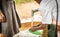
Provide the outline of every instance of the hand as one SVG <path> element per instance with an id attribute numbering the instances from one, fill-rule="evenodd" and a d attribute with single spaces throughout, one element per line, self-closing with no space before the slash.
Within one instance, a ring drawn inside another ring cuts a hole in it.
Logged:
<path id="1" fill-rule="evenodd" d="M 49 26 L 47 24 L 43 24 L 39 26 L 32 27 L 30 30 L 33 32 L 37 30 L 41 30 L 46 28 L 47 27 Z"/>
<path id="2" fill-rule="evenodd" d="M 0 11 L 0 23 L 5 21 L 5 18 L 1 10 Z"/>

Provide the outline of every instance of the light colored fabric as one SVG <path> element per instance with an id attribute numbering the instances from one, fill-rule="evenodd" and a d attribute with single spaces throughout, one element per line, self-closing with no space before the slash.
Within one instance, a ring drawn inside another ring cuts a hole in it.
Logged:
<path id="1" fill-rule="evenodd" d="M 53 17 L 56 21 L 57 8 L 56 7 L 56 1 L 54 0 L 42 0 L 38 9 L 41 13 L 42 17 L 42 23 L 45 24 L 52 24 L 52 19 Z M 58 0 L 59 5 L 58 3 L 59 7 L 60 5 L 60 0 Z M 59 14 L 60 14 L 60 6 L 59 8 Z M 59 22 L 60 21 L 60 17 L 59 17 Z M 59 16 L 60 15 L 59 15 L 57 16 Z"/>
<path id="2" fill-rule="evenodd" d="M 30 30 L 28 28 L 27 30 L 21 31 L 17 34 L 16 34 L 12 37 L 39 37 L 40 36 L 41 37 L 43 32 L 43 30 L 36 30 L 38 31 L 42 34 L 38 35 L 34 34 L 28 31 Z"/>

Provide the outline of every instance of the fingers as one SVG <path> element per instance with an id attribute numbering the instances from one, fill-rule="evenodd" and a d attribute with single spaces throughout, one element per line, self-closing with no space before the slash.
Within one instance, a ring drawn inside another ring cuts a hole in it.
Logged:
<path id="1" fill-rule="evenodd" d="M 47 27 L 49 26 L 46 24 L 38 26 L 36 26 L 31 28 L 30 30 L 33 32 L 37 30 L 42 30 L 46 28 Z"/>
<path id="2" fill-rule="evenodd" d="M 0 11 L 0 22 L 4 22 L 5 20 L 5 18 L 1 10 Z"/>

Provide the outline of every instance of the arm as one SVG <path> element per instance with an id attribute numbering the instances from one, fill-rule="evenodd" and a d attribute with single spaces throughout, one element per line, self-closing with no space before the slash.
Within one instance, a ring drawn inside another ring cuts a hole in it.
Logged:
<path id="1" fill-rule="evenodd" d="M 0 23 L 2 22 L 6 22 L 4 21 L 6 20 L 4 15 L 3 14 L 1 10 L 0 11 Z"/>

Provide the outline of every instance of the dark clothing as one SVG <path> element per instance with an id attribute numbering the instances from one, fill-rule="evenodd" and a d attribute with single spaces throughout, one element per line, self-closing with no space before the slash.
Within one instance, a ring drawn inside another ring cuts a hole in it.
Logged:
<path id="1" fill-rule="evenodd" d="M 2 31 L 1 22 L 0 25 L 0 34 Z"/>
<path id="2" fill-rule="evenodd" d="M 2 33 L 2 26 L 0 22 L 0 33 Z M 0 10 L 2 10 L 2 4 L 1 0 L 0 1 Z"/>
<path id="3" fill-rule="evenodd" d="M 16 12 L 17 19 L 19 27 L 21 27 L 21 22 L 16 10 L 15 3 L 13 0 L 15 12 Z"/>
<path id="4" fill-rule="evenodd" d="M 55 28 L 53 24 L 49 24 L 51 25 L 48 25 L 48 37 L 55 37 Z"/>
<path id="5" fill-rule="evenodd" d="M 1 30 L 4 35 L 4 37 L 13 37 L 13 35 L 18 33 L 19 31 L 19 26 L 17 25 L 21 25 L 20 20 L 17 13 L 15 9 L 14 1 L 12 0 L 2 0 L 1 3 L 2 8 L 1 6 L 2 10 L 2 11 L 6 18 L 6 22 L 0 24 L 3 26 L 1 26 L 2 30 Z M 18 24 L 18 22 L 19 22 L 19 23 Z"/>

